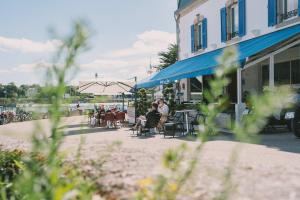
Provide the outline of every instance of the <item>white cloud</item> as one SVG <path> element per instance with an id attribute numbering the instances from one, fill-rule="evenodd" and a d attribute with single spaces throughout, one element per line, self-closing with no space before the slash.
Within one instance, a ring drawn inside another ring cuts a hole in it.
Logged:
<path id="1" fill-rule="evenodd" d="M 176 38 L 176 34 L 162 31 L 153 30 L 151 31 L 147 31 L 137 36 L 137 40 L 129 47 L 124 49 L 113 51 L 94 60 L 88 63 L 82 64 L 81 67 L 82 71 L 77 79 L 93 78 L 94 74 L 97 73 L 102 77 L 127 79 L 136 76 L 140 79 L 147 77 L 147 69 L 149 69 L 150 61 L 151 60 L 152 65 L 157 65 L 159 62 L 157 54 L 161 51 L 165 51 L 171 43 L 175 43 Z"/>
<path id="2" fill-rule="evenodd" d="M 14 68 L 13 67 L 13 71 L 20 72 L 33 72 L 37 70 L 45 69 L 52 66 L 52 64 L 44 61 L 41 61 L 37 62 L 25 64 L 22 64 Z"/>
<path id="3" fill-rule="evenodd" d="M 9 72 L 11 71 L 4 69 L 0 69 L 0 74 L 10 73 Z"/>
<path id="4" fill-rule="evenodd" d="M 80 66 L 82 71 L 79 75 L 81 79 L 87 76 L 91 79 L 95 73 L 98 73 L 100 77 L 126 79 L 130 78 L 134 76 L 145 77 L 146 75 L 147 68 L 149 68 L 149 60 L 146 56 L 145 58 L 139 58 L 131 59 L 127 58 L 111 59 L 99 59 L 95 60 L 90 63 L 83 64 Z"/>
<path id="5" fill-rule="evenodd" d="M 45 42 L 38 42 L 23 38 L 19 39 L 13 38 L 0 37 L 0 50 L 5 52 L 10 51 L 19 51 L 23 53 L 43 53 L 52 52 L 56 50 L 61 44 L 61 41 L 57 40 L 49 40 Z"/>
<path id="6" fill-rule="evenodd" d="M 157 65 L 159 62 L 157 54 L 161 51 L 165 51 L 170 44 L 175 42 L 175 34 L 167 32 L 152 30 L 137 35 L 137 40 L 133 42 L 133 44 L 126 48 L 110 52 L 106 54 L 102 54 L 89 62 L 82 62 L 81 60 L 80 69 L 81 69 L 77 75 L 76 79 L 71 82 L 78 85 L 80 79 L 81 80 L 94 78 L 94 74 L 97 73 L 101 77 L 124 79 L 128 79 L 138 75 L 139 81 L 147 76 L 147 71 L 149 68 L 151 58 L 152 65 Z M 35 62 L 22 64 L 10 70 L 16 73 L 31 73 L 36 72 L 40 73 L 44 69 L 50 67 L 52 63 L 48 63 L 45 59 Z M 31 49 L 25 45 L 8 45 L 4 46 L 0 36 L 0 51 L 2 49 L 6 50 L 8 48 L 25 52 L 40 52 L 44 49 L 53 50 L 55 45 L 50 45 L 51 41 L 44 43 L 37 43 L 30 41 L 31 44 L 38 44 L 36 48 Z M 52 46 L 51 48 L 47 46 Z"/>
<path id="7" fill-rule="evenodd" d="M 170 43 L 175 43 L 176 39 L 176 34 L 162 31 L 155 30 L 151 30 L 138 35 L 136 40 L 131 47 L 115 51 L 112 52 L 108 54 L 108 57 L 124 57 L 140 55 L 147 54 L 156 54 L 160 51 L 166 50 L 166 49 Z"/>

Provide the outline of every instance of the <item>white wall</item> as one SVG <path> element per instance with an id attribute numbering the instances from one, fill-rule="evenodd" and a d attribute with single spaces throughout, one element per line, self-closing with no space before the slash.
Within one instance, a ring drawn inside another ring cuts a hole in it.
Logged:
<path id="1" fill-rule="evenodd" d="M 179 25 L 179 45 L 180 49 L 179 54 L 180 60 L 182 60 L 199 54 L 195 53 L 191 53 L 191 38 L 190 27 L 193 23 L 196 15 L 199 14 L 204 16 L 208 21 L 208 48 L 204 51 L 206 52 L 214 50 L 217 48 L 223 48 L 226 44 L 221 42 L 221 34 L 220 9 L 224 7 L 227 0 L 210 0 L 206 1 L 198 0 L 200 2 L 192 8 L 187 11 L 180 12 Z M 236 42 L 250 39 L 259 36 L 254 34 L 254 32 L 258 32 L 260 36 L 277 30 L 280 28 L 272 27 L 268 27 L 268 0 L 246 0 L 246 35 Z"/>

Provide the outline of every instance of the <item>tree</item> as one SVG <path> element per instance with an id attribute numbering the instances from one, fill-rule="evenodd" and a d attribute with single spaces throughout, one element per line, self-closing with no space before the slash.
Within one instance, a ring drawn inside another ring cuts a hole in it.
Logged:
<path id="1" fill-rule="evenodd" d="M 15 84 L 15 83 L 12 82 L 5 86 L 5 94 L 6 92 L 5 96 L 7 96 L 9 98 L 16 98 L 18 95 L 18 88 Z"/>
<path id="2" fill-rule="evenodd" d="M 145 89 L 140 89 L 137 94 L 138 98 L 137 104 L 136 106 L 137 110 L 137 114 L 138 116 L 140 115 L 144 115 L 146 114 L 148 109 L 150 106 L 150 102 L 147 101 L 147 90 Z"/>
<path id="3" fill-rule="evenodd" d="M 175 63 L 178 59 L 178 45 L 176 44 L 170 44 L 167 51 L 161 52 L 159 52 L 158 57 L 159 55 L 160 64 L 159 66 L 161 70 L 162 69 L 166 68 Z M 175 107 L 175 92 L 173 88 L 174 88 L 172 83 L 169 84 L 165 85 L 164 84 L 163 91 L 164 99 L 168 102 L 170 110 L 171 113 L 173 114 Z"/>
<path id="4" fill-rule="evenodd" d="M 18 89 L 18 97 L 25 97 L 26 95 L 27 90 L 28 92 L 29 86 L 28 85 L 21 85 Z"/>
<path id="5" fill-rule="evenodd" d="M 176 44 L 170 44 L 167 50 L 168 51 L 163 51 L 158 53 L 159 58 L 160 62 L 159 68 L 162 69 L 163 69 L 175 63 L 178 59 L 178 45 Z"/>

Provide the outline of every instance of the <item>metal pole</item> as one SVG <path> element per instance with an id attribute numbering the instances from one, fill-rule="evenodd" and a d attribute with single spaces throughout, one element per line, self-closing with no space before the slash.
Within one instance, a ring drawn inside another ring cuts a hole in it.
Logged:
<path id="1" fill-rule="evenodd" d="M 242 72 L 241 74 L 242 70 L 240 67 L 237 70 L 237 104 L 235 106 L 236 122 L 239 123 L 241 118 L 242 102 Z"/>
<path id="2" fill-rule="evenodd" d="M 137 76 L 134 77 L 135 82 L 134 95 L 135 100 L 134 98 L 135 111 L 135 124 L 137 121 Z"/>
<path id="3" fill-rule="evenodd" d="M 122 93 L 122 110 L 124 113 L 124 109 L 125 99 L 125 95 L 126 94 Z"/>
<path id="4" fill-rule="evenodd" d="M 274 55 L 272 55 L 270 56 L 269 65 L 269 86 L 270 88 L 274 88 L 274 84 L 275 86 L 274 81 Z"/>
<path id="5" fill-rule="evenodd" d="M 238 68 L 237 71 L 237 103 L 240 104 L 242 103 L 242 79 L 241 70 L 242 72 L 241 68 Z"/>

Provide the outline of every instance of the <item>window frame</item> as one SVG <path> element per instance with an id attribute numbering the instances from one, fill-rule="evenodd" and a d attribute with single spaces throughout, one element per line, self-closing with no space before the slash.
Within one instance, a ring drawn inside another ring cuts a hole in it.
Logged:
<path id="1" fill-rule="evenodd" d="M 200 21 L 196 24 L 195 33 L 195 50 L 197 51 L 203 49 L 203 26 L 202 21 Z M 201 28 L 198 27 L 202 26 L 201 27 Z"/>
<path id="2" fill-rule="evenodd" d="M 288 5 L 290 0 L 276 0 L 277 5 L 276 14 L 276 19 L 278 24 L 288 21 L 295 18 L 299 17 L 299 9 L 298 11 L 299 5 L 298 6 L 299 2 L 298 0 L 293 0 L 294 2 L 292 3 L 296 3 L 296 6 L 294 10 L 288 10 Z"/>
<path id="3" fill-rule="evenodd" d="M 238 1 L 232 1 L 226 5 L 226 24 L 227 22 L 226 29 L 227 41 L 229 41 L 231 40 L 239 37 L 239 25 L 240 27 L 239 20 L 239 5 Z"/>
<path id="4" fill-rule="evenodd" d="M 198 52 L 199 51 L 204 50 L 203 39 L 203 32 L 204 34 L 203 27 L 203 21 L 205 18 L 203 16 L 197 15 L 195 20 L 194 23 L 194 52 Z M 201 26 L 201 30 L 199 32 L 199 26 Z"/>

